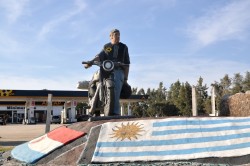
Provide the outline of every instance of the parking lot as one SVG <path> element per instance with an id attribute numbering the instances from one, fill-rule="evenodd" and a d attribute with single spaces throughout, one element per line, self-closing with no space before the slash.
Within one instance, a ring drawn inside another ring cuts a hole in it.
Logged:
<path id="1" fill-rule="evenodd" d="M 8 124 L 6 125 L 0 125 L 0 146 L 15 146 L 20 144 L 31 140 L 44 134 L 45 132 L 45 130 L 46 124 L 36 124 L 32 125 L 14 124 Z M 51 124 L 50 126 L 50 130 L 52 130 L 58 127 L 64 125 L 62 124 Z"/>

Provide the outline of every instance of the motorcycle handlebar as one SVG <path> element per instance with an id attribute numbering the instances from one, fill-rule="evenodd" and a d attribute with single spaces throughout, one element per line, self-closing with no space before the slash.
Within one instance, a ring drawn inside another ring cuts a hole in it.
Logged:
<path id="1" fill-rule="evenodd" d="M 120 62 L 114 62 L 115 66 L 119 66 L 117 67 L 122 66 L 129 66 L 129 64 L 125 64 Z"/>
<path id="2" fill-rule="evenodd" d="M 82 64 L 90 64 L 90 62 L 88 61 L 82 61 Z"/>
<path id="3" fill-rule="evenodd" d="M 97 65 L 100 65 L 98 61 L 93 61 L 95 62 L 89 61 L 82 61 L 82 64 Z M 117 67 L 122 66 L 129 66 L 129 64 L 125 64 L 120 62 L 113 62 L 115 66 L 119 66 Z"/>

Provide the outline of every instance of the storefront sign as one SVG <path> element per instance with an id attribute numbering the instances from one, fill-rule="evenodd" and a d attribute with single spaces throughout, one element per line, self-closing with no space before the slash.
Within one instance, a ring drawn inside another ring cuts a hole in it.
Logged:
<path id="1" fill-rule="evenodd" d="M 14 94 L 13 90 L 0 90 L 0 97 L 7 96 L 13 96 Z"/>
<path id="2" fill-rule="evenodd" d="M 22 106 L 7 106 L 7 110 L 16 110 L 20 109 L 18 110 L 22 109 L 22 110 L 26 108 Z"/>

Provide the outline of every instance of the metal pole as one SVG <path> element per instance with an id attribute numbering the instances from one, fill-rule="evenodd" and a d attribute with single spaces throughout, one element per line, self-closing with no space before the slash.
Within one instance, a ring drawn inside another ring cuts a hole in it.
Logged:
<path id="1" fill-rule="evenodd" d="M 27 113 L 28 101 L 26 99 L 25 106 L 25 111 L 23 123 L 24 124 L 28 123 L 27 122 Z"/>
<path id="2" fill-rule="evenodd" d="M 47 104 L 48 102 L 47 107 L 47 113 L 46 124 L 45 133 L 48 133 L 50 130 L 51 117 L 52 103 L 52 94 L 48 94 L 48 100 Z"/>

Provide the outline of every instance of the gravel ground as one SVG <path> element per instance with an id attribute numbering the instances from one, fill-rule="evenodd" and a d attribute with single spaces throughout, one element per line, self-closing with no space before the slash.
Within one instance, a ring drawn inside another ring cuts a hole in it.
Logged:
<path id="1" fill-rule="evenodd" d="M 3 165 L 4 159 L 2 156 L 4 152 L 0 152 L 0 165 Z"/>

